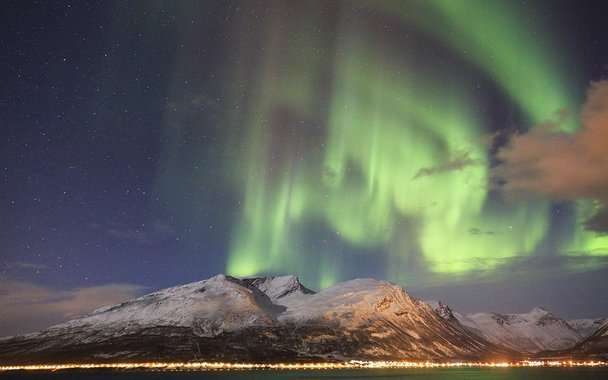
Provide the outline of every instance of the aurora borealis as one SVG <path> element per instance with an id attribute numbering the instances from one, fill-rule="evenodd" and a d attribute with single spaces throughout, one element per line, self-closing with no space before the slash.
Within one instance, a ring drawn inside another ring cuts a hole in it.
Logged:
<path id="1" fill-rule="evenodd" d="M 8 56 L 1 99 L 2 214 L 0 242 L 0 310 L 5 333 L 39 328 L 108 303 L 119 302 L 148 290 L 199 280 L 220 273 L 237 276 L 296 274 L 305 285 L 317 290 L 359 276 L 401 283 L 416 297 L 440 299 L 462 311 L 523 312 L 540 305 L 567 317 L 598 317 L 608 312 L 603 280 L 608 273 L 608 97 L 608 30 L 602 17 L 608 7 L 601 1 L 404 0 L 270 1 L 57 2 L 37 5 L 10 0 L 4 7 L 1 38 Z M 49 310 L 49 316 L 38 318 L 36 310 Z"/>
<path id="2" fill-rule="evenodd" d="M 295 7 L 291 4 L 273 7 L 272 24 L 252 25 L 251 40 L 241 41 L 248 48 L 257 43 L 258 52 L 245 52 L 248 63 L 261 70 L 252 74 L 256 79 L 245 91 L 247 101 L 239 107 L 236 125 L 249 125 L 237 164 L 244 204 L 232 241 L 227 270 L 239 276 L 271 272 L 289 272 L 292 267 L 303 268 L 301 275 L 324 287 L 344 278 L 340 271 L 360 255 L 382 256 L 384 260 L 383 276 L 406 284 L 437 273 L 464 274 L 469 271 L 492 269 L 508 258 L 538 255 L 549 238 L 552 222 L 552 204 L 546 199 L 506 201 L 492 185 L 492 152 L 482 141 L 496 131 L 480 104 L 483 92 L 475 90 L 480 81 L 506 99 L 524 129 L 553 119 L 566 107 L 577 103 L 550 46 L 549 33 L 536 24 L 527 24 L 510 2 L 469 1 L 466 7 L 450 1 L 414 2 L 359 2 L 328 12 Z M 572 237 L 559 243 L 563 252 L 582 252 L 598 238 L 585 233 L 579 219 Z M 325 247 L 310 240 L 310 230 L 322 225 L 341 245 Z M 573 117 L 559 125 L 564 131 L 575 132 L 576 122 Z M 585 214 L 586 202 L 572 206 L 579 215 Z M 330 20 L 336 27 L 331 31 L 323 30 Z M 600 249 L 593 254 L 608 254 Z M 328 34 L 333 40 L 328 48 Z"/>

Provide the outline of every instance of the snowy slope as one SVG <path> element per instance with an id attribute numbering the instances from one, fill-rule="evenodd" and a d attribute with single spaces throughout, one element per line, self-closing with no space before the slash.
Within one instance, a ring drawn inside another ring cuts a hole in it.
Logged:
<path id="1" fill-rule="evenodd" d="M 273 276 L 259 277 L 250 277 L 242 278 L 241 281 L 250 288 L 256 288 L 273 300 L 276 300 L 285 297 L 301 294 L 313 294 L 315 292 L 305 287 L 301 284 L 296 276 L 290 275 L 292 276 L 271 277 Z"/>
<path id="2" fill-rule="evenodd" d="M 429 306 L 411 297 L 398 285 L 370 279 L 352 280 L 315 293 L 304 287 L 294 276 L 237 278 L 219 275 L 207 280 L 162 290 L 119 305 L 103 308 L 83 317 L 25 336 L 0 339 L 0 362 L 48 361 L 167 360 L 243 360 L 247 361 L 361 359 L 410 359 L 423 360 L 453 358 L 503 357 L 509 353 L 462 328 L 453 326 L 436 315 Z"/>
<path id="3" fill-rule="evenodd" d="M 285 312 L 278 316 L 279 321 L 285 323 L 310 325 L 317 324 L 331 325 L 348 339 L 370 342 L 362 351 L 364 356 L 392 358 L 419 358 L 462 357 L 470 355 L 474 352 L 491 352 L 497 350 L 492 345 L 462 329 L 455 328 L 441 320 L 426 304 L 409 296 L 400 286 L 386 282 L 369 279 L 357 279 L 338 284 L 314 295 L 292 297 L 278 302 L 287 308 Z"/>
<path id="4" fill-rule="evenodd" d="M 596 319 L 581 319 L 569 320 L 568 324 L 584 338 L 592 334 L 600 328 L 604 322 L 608 320 L 608 319 L 604 318 L 598 318 Z"/>
<path id="5" fill-rule="evenodd" d="M 571 357 L 579 358 L 592 359 L 608 360 L 608 319 L 605 319 L 595 332 L 588 336 L 581 342 L 571 349 L 566 351 L 565 354 Z"/>
<path id="6" fill-rule="evenodd" d="M 580 335 L 575 331 L 562 319 L 555 317 L 544 309 L 536 307 L 528 313 L 518 314 L 479 313 L 467 315 L 468 319 L 473 321 L 475 325 L 467 325 L 481 331 L 483 337 L 492 342 L 497 342 L 522 352 L 535 352 L 547 350 L 557 350 L 571 347 L 581 340 Z M 466 326 L 469 321 L 461 321 Z"/>
<path id="7" fill-rule="evenodd" d="M 591 338 L 608 337 L 608 319 L 605 319 L 603 323 L 595 332 L 590 335 L 590 339 Z"/>
<path id="8" fill-rule="evenodd" d="M 194 326 L 200 335 L 211 336 L 224 331 L 233 331 L 244 325 L 257 324 L 272 324 L 272 310 L 267 310 L 257 300 L 261 295 L 250 291 L 237 283 L 230 281 L 224 276 L 220 275 L 207 280 L 186 285 L 162 290 L 113 307 L 100 309 L 86 316 L 55 327 L 53 329 L 93 326 L 112 326 L 116 324 L 124 325 L 127 320 L 127 326 L 137 327 L 146 326 Z"/>
<path id="9" fill-rule="evenodd" d="M 524 353 L 532 353 L 549 350 L 561 350 L 569 348 L 581 341 L 582 337 L 566 322 L 562 319 L 554 316 L 543 308 L 535 307 L 530 312 L 521 314 L 473 313 L 465 316 L 436 301 L 428 301 L 431 306 L 441 317 L 453 324 L 458 324 L 489 341 L 515 350 Z"/>

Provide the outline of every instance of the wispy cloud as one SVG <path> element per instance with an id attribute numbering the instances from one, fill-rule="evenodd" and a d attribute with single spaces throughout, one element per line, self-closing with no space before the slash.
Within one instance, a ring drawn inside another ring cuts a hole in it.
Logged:
<path id="1" fill-rule="evenodd" d="M 580 117 L 581 127 L 579 131 L 573 134 L 555 131 L 565 115 L 559 115 L 557 120 L 532 129 L 524 134 L 513 136 L 508 144 L 498 151 L 498 157 L 502 163 L 494 171 L 494 176 L 504 180 L 503 190 L 510 193 L 526 192 L 561 200 L 571 200 L 583 198 L 598 200 L 601 204 L 595 215 L 588 220 L 586 228 L 600 232 L 608 232 L 608 81 L 593 83 L 588 92 L 588 98 L 584 106 Z"/>
<path id="2" fill-rule="evenodd" d="M 540 283 L 563 276 L 579 274 L 601 270 L 608 270 L 608 255 L 599 255 L 595 252 L 562 252 L 543 255 L 520 254 L 504 257 L 476 257 L 437 264 L 434 268 L 439 270 L 455 266 L 462 267 L 475 268 L 461 273 L 447 272 L 431 272 L 425 273 L 425 286 L 444 286 L 454 284 L 479 284 L 504 283 L 533 280 Z"/>
<path id="3" fill-rule="evenodd" d="M 474 159 L 470 157 L 470 152 L 466 151 L 461 153 L 452 160 L 435 166 L 422 168 L 417 171 L 416 175 L 412 178 L 415 179 L 422 177 L 446 172 L 455 171 L 461 170 L 469 166 L 479 165 L 483 162 L 478 159 Z"/>
<path id="4" fill-rule="evenodd" d="M 607 308 L 605 288 L 594 285 L 608 276 L 608 257 L 571 253 L 567 255 L 521 256 L 499 259 L 485 259 L 488 266 L 496 265 L 493 269 L 469 273 L 465 276 L 456 277 L 451 274 L 445 274 L 442 280 L 429 285 L 410 289 L 413 295 L 425 299 L 438 299 L 448 303 L 454 309 L 465 313 L 470 312 L 489 311 L 505 313 L 525 312 L 536 306 L 542 306 L 564 318 L 587 318 L 606 315 Z"/>
<path id="5" fill-rule="evenodd" d="M 132 242 L 143 245 L 154 245 L 171 239 L 175 234 L 175 233 L 170 226 L 159 221 L 155 221 L 150 223 L 137 225 L 130 225 L 123 223 L 118 223 L 114 222 L 106 224 L 96 223 L 89 225 L 89 228 L 107 233 L 109 235 L 118 239 Z"/>
<path id="6" fill-rule="evenodd" d="M 5 277 L 0 277 L 0 327 L 0 336 L 11 335 L 29 332 L 48 327 L 53 324 L 60 323 L 72 318 L 88 313 L 100 307 L 120 303 L 133 298 L 142 292 L 145 288 L 139 285 L 114 283 L 96 286 L 82 287 L 65 290 L 59 290 L 46 287 L 25 281 L 16 280 Z"/>
<path id="7" fill-rule="evenodd" d="M 6 265 L 10 268 L 12 268 L 30 270 L 42 270 L 47 268 L 47 266 L 42 264 L 29 262 L 19 261 L 14 261 L 16 262 L 11 262 Z"/>
<path id="8" fill-rule="evenodd" d="M 496 235 L 497 233 L 497 232 L 489 230 L 482 230 L 478 228 L 470 228 L 467 232 L 471 235 Z"/>

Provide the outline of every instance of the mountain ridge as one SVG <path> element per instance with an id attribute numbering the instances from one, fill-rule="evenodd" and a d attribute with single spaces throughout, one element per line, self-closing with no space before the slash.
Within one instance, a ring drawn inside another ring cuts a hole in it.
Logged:
<path id="1" fill-rule="evenodd" d="M 564 320 L 551 314 L 548 310 L 538 306 L 533 308 L 528 313 L 512 314 L 504 314 L 488 312 L 471 313 L 464 315 L 453 310 L 448 306 L 438 301 L 427 301 L 437 314 L 450 323 L 459 325 L 489 341 L 512 349 L 525 354 L 531 354 L 551 350 L 564 350 L 572 347 L 581 341 L 582 337 Z"/>
<path id="2" fill-rule="evenodd" d="M 608 320 L 608 318 L 587 318 L 585 319 L 579 319 L 567 320 L 568 324 L 584 338 L 585 338 L 597 331 L 602 326 L 604 322 Z"/>
<path id="3" fill-rule="evenodd" d="M 608 319 L 604 319 L 603 323 L 599 327 L 599 328 L 573 347 L 562 352 L 561 355 L 576 358 L 593 359 L 608 360 Z"/>
<path id="4" fill-rule="evenodd" d="M 514 355 L 513 351 L 489 342 L 462 328 L 453 326 L 442 319 L 425 303 L 411 296 L 399 285 L 371 279 L 357 279 L 338 284 L 317 293 L 303 286 L 295 276 L 271 277 L 264 276 L 240 278 L 218 275 L 205 280 L 160 290 L 117 305 L 101 308 L 85 316 L 27 335 L 0 339 L 0 362 L 13 364 L 75 361 L 79 362 L 124 361 L 220 360 L 225 361 L 325 361 L 358 359 L 369 360 L 399 359 L 404 360 L 476 360 L 482 358 L 502 358 Z"/>

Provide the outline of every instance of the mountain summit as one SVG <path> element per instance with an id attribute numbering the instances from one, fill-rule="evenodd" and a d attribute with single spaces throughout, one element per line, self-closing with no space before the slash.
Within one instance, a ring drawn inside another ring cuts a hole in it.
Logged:
<path id="1" fill-rule="evenodd" d="M 582 337 L 564 320 L 553 315 L 542 307 L 534 307 L 529 313 L 515 314 L 503 314 L 486 312 L 463 315 L 455 311 L 438 301 L 426 301 L 439 316 L 453 325 L 461 326 L 470 331 L 489 341 L 512 349 L 522 353 L 533 353 L 550 350 L 561 350 L 569 348 L 581 341 Z"/>
<path id="2" fill-rule="evenodd" d="M 288 296 L 296 294 L 314 294 L 315 292 L 305 287 L 301 284 L 296 276 L 290 275 L 291 276 L 274 277 L 270 276 L 258 277 L 248 277 L 240 279 L 242 283 L 249 287 L 257 288 L 271 299 L 276 300 Z"/>
<path id="3" fill-rule="evenodd" d="M 102 308 L 84 316 L 39 332 L 0 340 L 0 363 L 11 364 L 54 362 L 167 361 L 211 360 L 265 362 L 280 361 L 344 360 L 354 359 L 371 360 L 385 359 L 406 360 L 495 359 L 512 353 L 440 318 L 428 305 L 410 296 L 401 286 L 371 279 L 358 279 L 341 283 L 317 293 L 303 286 L 295 276 L 238 278 L 222 275 L 205 280 L 158 291 L 121 304 Z"/>

